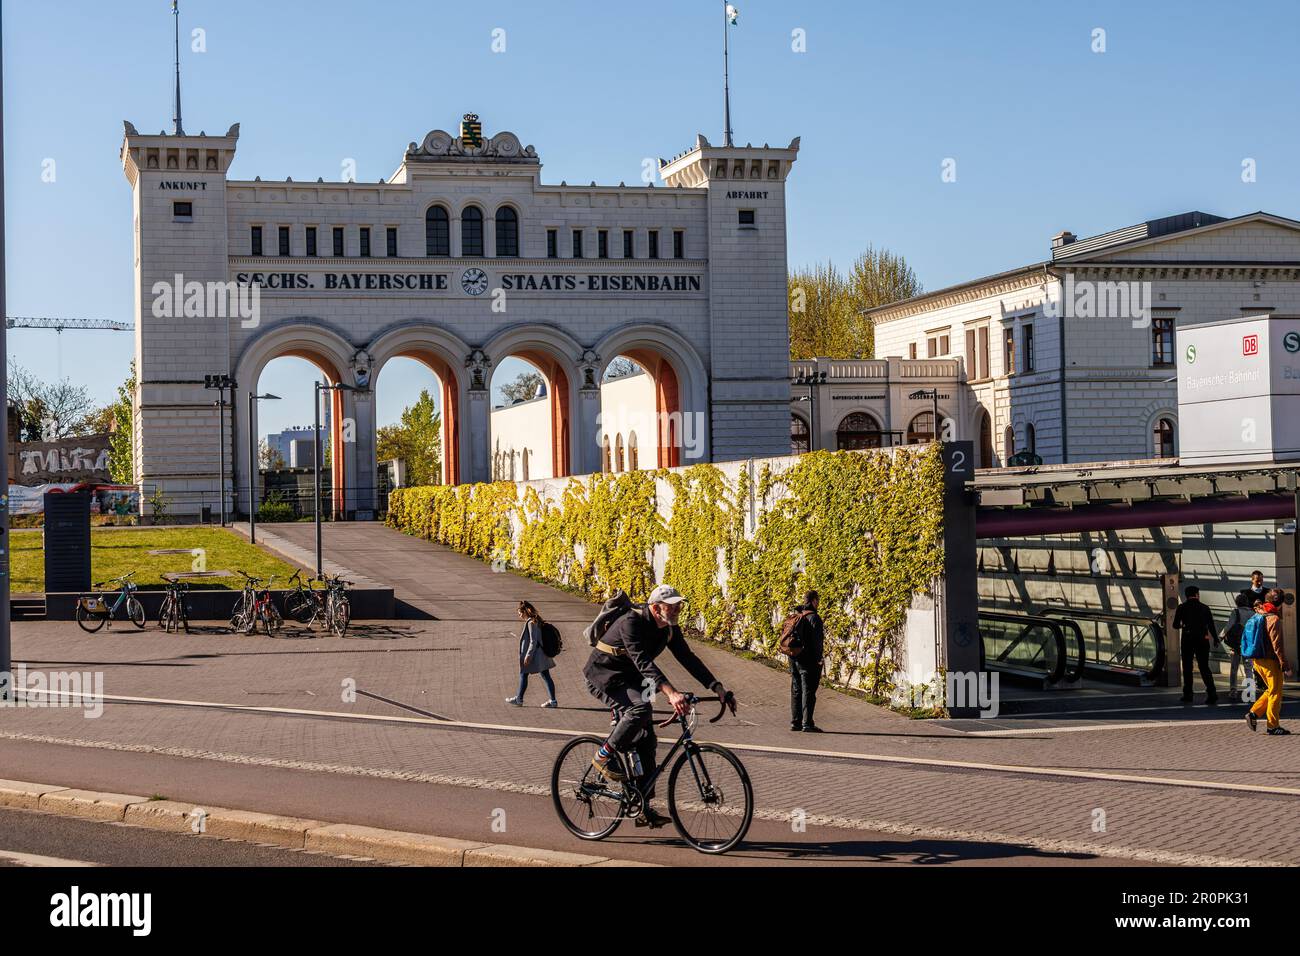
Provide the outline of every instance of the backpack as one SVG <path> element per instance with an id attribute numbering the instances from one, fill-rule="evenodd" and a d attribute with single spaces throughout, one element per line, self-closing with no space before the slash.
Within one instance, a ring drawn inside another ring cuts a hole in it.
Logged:
<path id="1" fill-rule="evenodd" d="M 800 625 L 813 612 L 809 610 L 796 610 L 787 615 L 783 622 L 779 647 L 780 652 L 788 657 L 793 658 L 797 657 L 805 647 L 800 630 Z"/>
<path id="2" fill-rule="evenodd" d="M 1249 618 L 1243 618 L 1242 612 L 1251 610 L 1247 608 L 1237 607 L 1234 612 L 1231 624 L 1223 634 L 1223 642 L 1235 651 L 1239 652 L 1245 620 Z"/>
<path id="3" fill-rule="evenodd" d="M 1240 652 L 1243 659 L 1265 659 L 1270 656 L 1271 642 L 1268 637 L 1265 628 L 1266 614 L 1255 613 L 1247 622 L 1242 633 Z"/>
<path id="4" fill-rule="evenodd" d="M 588 639 L 590 646 L 594 648 L 615 621 L 634 608 L 629 596 L 621 590 L 616 589 L 602 607 L 601 611 L 592 623 L 584 630 L 584 634 Z"/>
<path id="5" fill-rule="evenodd" d="M 547 622 L 542 622 L 540 626 L 541 632 L 541 649 L 548 657 L 555 658 L 563 651 L 563 641 L 559 630 L 554 624 Z"/>

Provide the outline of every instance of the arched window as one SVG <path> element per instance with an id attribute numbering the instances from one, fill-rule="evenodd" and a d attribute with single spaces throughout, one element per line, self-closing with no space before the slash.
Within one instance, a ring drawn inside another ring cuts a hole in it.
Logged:
<path id="1" fill-rule="evenodd" d="M 849 450 L 879 448 L 883 444 L 879 424 L 873 416 L 862 411 L 845 416 L 837 428 L 837 449 L 842 450 Z"/>
<path id="2" fill-rule="evenodd" d="M 629 435 L 627 448 L 628 450 L 628 462 L 629 470 L 638 470 L 638 455 L 637 438 L 636 434 L 633 430 Z"/>
<path id="3" fill-rule="evenodd" d="M 994 467 L 993 442 L 991 419 L 989 414 L 986 410 L 981 412 L 979 430 L 979 451 L 980 459 L 979 466 L 985 468 Z"/>
<path id="4" fill-rule="evenodd" d="M 1175 426 L 1172 420 L 1166 417 L 1160 417 L 1153 426 L 1153 448 L 1156 457 L 1165 458 L 1171 458 L 1177 455 L 1175 440 Z"/>
<path id="5" fill-rule="evenodd" d="M 484 253 L 483 232 L 483 213 L 477 206 L 468 206 L 462 213 L 462 244 L 461 255 L 467 257 L 482 257 Z"/>
<path id="6" fill-rule="evenodd" d="M 624 472 L 624 443 L 622 435 L 620 434 L 616 436 L 615 453 L 615 472 Z"/>
<path id="7" fill-rule="evenodd" d="M 516 212 L 512 207 L 505 206 L 497 210 L 495 218 L 496 222 L 495 239 L 496 250 L 494 254 L 498 257 L 515 257 L 519 256 L 518 217 Z"/>
<path id="8" fill-rule="evenodd" d="M 1015 438 L 1013 426 L 1008 425 L 1004 434 L 1004 465 L 1015 455 Z"/>
<path id="9" fill-rule="evenodd" d="M 603 471 L 608 474 L 611 470 L 611 449 L 609 436 L 605 435 L 602 442 L 603 458 Z"/>
<path id="10" fill-rule="evenodd" d="M 921 413 L 914 417 L 907 429 L 906 444 L 917 444 L 935 441 L 934 412 L 927 411 Z"/>
<path id="11" fill-rule="evenodd" d="M 450 256 L 450 239 L 449 218 L 447 210 L 443 206 L 433 205 L 426 212 L 426 255 L 430 257 L 445 257 Z"/>
<path id="12" fill-rule="evenodd" d="M 1034 424 L 1026 424 L 1026 450 L 1033 454 L 1037 454 L 1036 443 L 1036 432 Z"/>
<path id="13" fill-rule="evenodd" d="M 810 451 L 810 435 L 809 428 L 802 418 L 797 415 L 791 414 L 791 454 L 802 454 Z"/>
<path id="14" fill-rule="evenodd" d="M 529 481 L 529 460 L 530 454 L 528 449 L 524 448 L 521 453 L 522 465 L 522 481 Z"/>

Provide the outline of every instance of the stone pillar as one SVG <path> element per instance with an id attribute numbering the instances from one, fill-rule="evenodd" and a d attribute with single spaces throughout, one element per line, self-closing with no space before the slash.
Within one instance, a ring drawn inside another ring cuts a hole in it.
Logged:
<path id="1" fill-rule="evenodd" d="M 375 511 L 378 507 L 378 490 L 376 453 L 377 403 L 374 391 L 352 393 L 352 415 L 354 423 L 353 442 L 348 446 L 352 455 L 348 460 L 349 473 L 353 478 L 349 485 L 349 496 L 355 501 L 348 506 L 358 511 Z"/>

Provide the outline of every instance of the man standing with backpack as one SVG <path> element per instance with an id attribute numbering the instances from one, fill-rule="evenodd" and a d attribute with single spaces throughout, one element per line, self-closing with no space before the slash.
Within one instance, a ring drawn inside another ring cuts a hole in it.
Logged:
<path id="1" fill-rule="evenodd" d="M 1245 719 L 1251 731 L 1256 731 L 1258 715 L 1266 715 L 1268 735 L 1290 735 L 1289 731 L 1280 726 L 1283 678 L 1292 674 L 1285 655 L 1280 614 L 1284 593 L 1278 588 L 1267 592 L 1264 601 L 1256 606 L 1257 613 L 1247 623 L 1243 631 L 1241 649 L 1242 656 L 1252 661 L 1256 673 L 1265 685 L 1264 693 L 1255 701 Z"/>
<path id="2" fill-rule="evenodd" d="M 814 722 L 816 695 L 822 672 L 824 649 L 824 632 L 823 623 L 818 613 L 819 597 L 818 592 L 810 590 L 806 593 L 804 603 L 793 610 L 783 624 L 780 650 L 789 657 L 791 670 L 791 732 L 823 733 Z"/>

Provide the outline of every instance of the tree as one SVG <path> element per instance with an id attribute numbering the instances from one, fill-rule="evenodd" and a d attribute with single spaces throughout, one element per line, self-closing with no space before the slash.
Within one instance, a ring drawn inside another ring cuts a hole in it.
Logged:
<path id="1" fill-rule="evenodd" d="M 134 433 L 134 402 L 137 383 L 136 361 L 132 359 L 127 380 L 117 388 L 118 399 L 103 410 L 109 414 L 110 449 L 109 460 L 110 481 L 120 484 L 128 484 L 134 481 L 133 447 Z"/>
<path id="2" fill-rule="evenodd" d="M 258 455 L 259 467 L 264 470 L 277 470 L 286 468 L 286 463 L 283 456 L 279 450 L 271 448 L 265 438 L 259 441 Z"/>
<path id="3" fill-rule="evenodd" d="M 791 273 L 789 280 L 789 319 L 792 359 L 806 359 L 820 356 L 839 359 L 870 358 L 874 356 L 874 327 L 869 318 L 862 315 L 863 311 L 920 294 L 922 288 L 913 271 L 902 257 L 888 251 L 868 246 L 843 276 L 831 263 Z"/>
<path id="4" fill-rule="evenodd" d="M 427 390 L 422 390 L 416 403 L 404 409 L 398 424 L 381 427 L 377 434 L 376 450 L 378 460 L 402 459 L 406 462 L 408 484 L 414 486 L 439 484 L 441 480 L 441 422 L 432 397 Z"/>
<path id="5" fill-rule="evenodd" d="M 644 371 L 641 366 L 631 359 L 625 356 L 618 356 L 610 363 L 605 372 L 604 377 L 605 381 L 628 376 Z"/>
<path id="6" fill-rule="evenodd" d="M 510 405 L 520 401 L 530 400 L 535 397 L 539 388 L 545 383 L 541 373 L 534 371 L 522 372 L 511 382 L 501 387 L 501 392 L 505 400 L 505 404 Z"/>
<path id="7" fill-rule="evenodd" d="M 22 441 L 50 441 L 93 434 L 97 419 L 95 406 L 85 387 L 73 384 L 67 380 L 50 383 L 43 382 L 16 362 L 11 362 L 9 368 L 7 396 L 20 420 L 19 436 Z"/>

